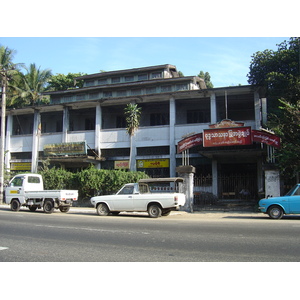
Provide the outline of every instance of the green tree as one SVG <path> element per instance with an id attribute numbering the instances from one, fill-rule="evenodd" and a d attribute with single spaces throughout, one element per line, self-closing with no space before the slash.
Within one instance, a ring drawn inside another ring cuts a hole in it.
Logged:
<path id="1" fill-rule="evenodd" d="M 76 77 L 79 77 L 85 75 L 87 75 L 83 73 L 68 73 L 67 75 L 61 74 L 52 75 L 48 81 L 48 83 L 47 90 L 52 91 L 59 91 L 77 88 L 82 88 L 83 86 L 83 80 L 75 80 Z"/>
<path id="2" fill-rule="evenodd" d="M 291 103 L 296 103 L 299 97 L 300 89 L 299 72 L 300 74 L 300 38 L 290 38 L 290 40 L 279 43 L 277 51 L 270 50 L 258 51 L 252 57 L 250 65 L 250 70 L 247 76 L 249 84 L 254 85 L 262 86 L 265 90 L 268 100 L 268 108 L 270 113 L 283 113 L 279 108 L 280 104 L 279 99 L 287 101 Z"/>
<path id="3" fill-rule="evenodd" d="M 299 182 L 300 162 L 300 98 L 296 103 L 292 103 L 282 100 L 278 100 L 281 104 L 279 108 L 282 112 L 280 116 L 273 114 L 270 123 L 274 132 L 281 137 L 281 148 L 277 150 L 276 155 L 280 169 L 282 173 L 285 177 L 290 179 L 295 177 Z"/>
<path id="4" fill-rule="evenodd" d="M 252 57 L 250 67 L 250 71 L 248 75 L 248 82 L 253 85 L 263 86 L 268 99 L 268 127 L 272 129 L 275 133 L 281 137 L 282 141 L 282 147 L 276 154 L 281 171 L 285 178 L 297 177 L 300 170 L 300 137 L 300 79 L 300 38 L 290 38 L 290 41 L 285 41 L 278 45 L 278 51 L 267 50 L 256 52 Z"/>
<path id="5" fill-rule="evenodd" d="M 138 129 L 140 123 L 141 109 L 137 104 L 133 103 L 128 103 L 124 110 L 126 118 L 126 130 L 130 137 L 130 161 L 129 163 L 131 172 L 136 170 L 136 164 L 134 159 L 136 155 L 136 150 L 134 136 L 135 131 Z"/>
<path id="6" fill-rule="evenodd" d="M 48 81 L 52 75 L 50 69 L 41 70 L 40 67 L 38 69 L 35 64 L 30 64 L 29 68 L 24 67 L 27 72 L 25 75 L 21 71 L 19 74 L 20 78 L 18 80 L 18 85 L 14 86 L 15 91 L 16 91 L 18 96 L 22 99 L 24 105 L 36 105 L 40 103 L 48 103 L 48 97 L 41 94 L 46 89 Z"/>
<path id="7" fill-rule="evenodd" d="M 8 89 L 9 85 L 8 83 L 14 76 L 16 71 L 15 70 L 17 65 L 13 63 L 13 58 L 16 51 L 8 48 L 9 47 L 0 46 L 0 66 L 1 102 L 1 132 L 0 155 L 0 203 L 4 202 L 3 201 L 3 192 L 4 180 L 5 168 L 4 164 L 5 148 L 5 134 L 6 104 L 6 100 L 8 93 Z"/>
<path id="8" fill-rule="evenodd" d="M 207 88 L 212 88 L 214 87 L 211 81 L 211 77 L 209 73 L 207 72 L 203 73 L 205 72 L 201 70 L 199 74 L 198 73 L 198 77 L 202 78 L 205 82 Z"/>

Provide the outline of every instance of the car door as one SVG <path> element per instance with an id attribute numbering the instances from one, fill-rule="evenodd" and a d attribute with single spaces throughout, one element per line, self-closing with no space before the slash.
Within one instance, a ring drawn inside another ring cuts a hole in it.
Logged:
<path id="1" fill-rule="evenodd" d="M 6 196 L 8 200 L 9 198 L 9 204 L 11 199 L 15 198 L 19 199 L 19 200 L 21 204 L 25 202 L 24 188 L 23 185 L 24 177 L 22 176 L 16 176 L 10 183 L 8 187 L 6 189 Z"/>
<path id="2" fill-rule="evenodd" d="M 114 210 L 117 211 L 131 211 L 134 209 L 133 204 L 133 195 L 134 187 L 132 186 L 124 186 L 122 190 L 116 195 L 115 194 L 113 202 L 114 206 Z"/>
<path id="3" fill-rule="evenodd" d="M 300 186 L 298 186 L 293 193 L 289 198 L 289 208 L 290 212 L 288 213 L 300 213 Z"/>

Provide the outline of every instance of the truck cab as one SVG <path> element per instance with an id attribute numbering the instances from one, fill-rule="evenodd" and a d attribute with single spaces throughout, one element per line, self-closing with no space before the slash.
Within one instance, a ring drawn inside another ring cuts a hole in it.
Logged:
<path id="1" fill-rule="evenodd" d="M 13 198 L 17 197 L 22 204 L 25 200 L 25 191 L 41 191 L 44 189 L 43 184 L 42 176 L 38 174 L 19 174 L 12 178 L 13 179 L 9 182 L 8 186 L 5 191 L 6 195 L 5 199 L 7 204 L 9 204 Z"/>

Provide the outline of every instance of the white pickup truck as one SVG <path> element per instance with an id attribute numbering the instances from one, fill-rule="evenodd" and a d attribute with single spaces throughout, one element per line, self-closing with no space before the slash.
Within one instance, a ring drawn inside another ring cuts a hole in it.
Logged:
<path id="1" fill-rule="evenodd" d="M 132 212 L 148 212 L 150 217 L 155 218 L 169 215 L 172 210 L 177 210 L 186 203 L 185 194 L 181 193 L 183 178 L 174 178 L 145 179 L 141 179 L 138 183 L 129 183 L 124 185 L 115 195 L 97 196 L 91 198 L 91 203 L 96 209 L 99 216 L 106 216 L 110 213 L 116 215 L 123 211 Z"/>
<path id="2" fill-rule="evenodd" d="M 19 211 L 21 206 L 27 207 L 32 211 L 36 211 L 37 208 L 43 208 L 44 212 L 49 214 L 53 212 L 55 208 L 58 209 L 62 212 L 68 212 L 73 202 L 78 199 L 78 190 L 44 190 L 42 176 L 38 174 L 33 174 L 29 173 L 27 174 L 20 174 L 13 177 L 10 181 L 8 185 L 5 190 L 5 200 L 6 204 L 10 204 L 12 211 Z"/>

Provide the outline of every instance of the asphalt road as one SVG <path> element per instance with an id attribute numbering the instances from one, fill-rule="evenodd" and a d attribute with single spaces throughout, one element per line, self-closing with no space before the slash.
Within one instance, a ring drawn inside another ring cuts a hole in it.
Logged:
<path id="1" fill-rule="evenodd" d="M 8 206 L 1 205 L 0 210 L 0 262 L 151 262 L 300 262 L 300 216 L 286 217 L 280 220 L 271 220 L 265 215 L 258 213 L 225 213 L 203 212 L 191 214 L 180 212 L 173 213 L 169 216 L 151 220 L 146 214 L 125 214 L 103 217 L 97 216 L 93 208 L 73 208 L 66 214 L 57 211 L 49 215 L 41 211 L 31 212 L 25 208 L 18 212 L 11 212 Z"/>

